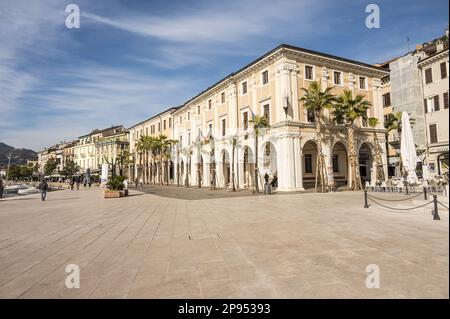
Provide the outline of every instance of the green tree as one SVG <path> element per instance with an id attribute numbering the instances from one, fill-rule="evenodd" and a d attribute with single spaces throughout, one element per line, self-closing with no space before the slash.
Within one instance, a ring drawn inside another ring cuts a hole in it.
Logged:
<path id="1" fill-rule="evenodd" d="M 61 170 L 61 174 L 67 178 L 67 177 L 72 176 L 79 172 L 80 167 L 72 160 L 68 160 L 65 165 L 62 171 Z"/>
<path id="2" fill-rule="evenodd" d="M 44 174 L 47 176 L 52 175 L 54 171 L 55 171 L 57 167 L 57 163 L 55 158 L 51 157 L 53 158 L 48 159 L 45 165 L 44 166 Z"/>
<path id="3" fill-rule="evenodd" d="M 258 181 L 259 174 L 258 169 L 258 139 L 261 134 L 265 128 L 269 128 L 270 126 L 266 117 L 262 116 L 254 115 L 252 120 L 248 121 L 253 124 L 254 133 L 255 139 L 255 169 L 254 173 L 255 181 L 254 186 L 255 184 L 255 192 L 257 193 L 259 192 Z"/>
<path id="4" fill-rule="evenodd" d="M 354 131 L 355 133 L 355 121 L 359 118 L 367 119 L 367 111 L 371 105 L 365 98 L 363 95 L 357 95 L 354 99 L 351 91 L 345 90 L 337 99 L 332 112 L 332 116 L 335 123 L 340 124 L 345 124 L 346 128 L 349 151 L 348 155 L 349 159 L 351 173 L 350 186 L 352 190 L 357 190 L 362 189 L 361 181 L 359 171 L 359 164 L 356 152 L 355 139 Z"/>
<path id="5" fill-rule="evenodd" d="M 336 101 L 336 97 L 330 93 L 331 88 L 322 89 L 320 83 L 314 80 L 307 89 L 303 88 L 305 93 L 301 100 L 305 108 L 309 111 L 313 112 L 314 116 L 317 152 L 315 187 L 316 192 L 320 183 L 321 191 L 323 192 L 327 191 L 328 187 L 327 174 L 325 162 L 325 157 L 322 150 L 322 128 L 324 120 L 324 109 L 331 109 Z"/>

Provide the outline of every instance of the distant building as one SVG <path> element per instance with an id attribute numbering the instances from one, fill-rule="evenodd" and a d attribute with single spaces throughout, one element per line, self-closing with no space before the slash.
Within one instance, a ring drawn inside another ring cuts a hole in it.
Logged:
<path id="1" fill-rule="evenodd" d="M 73 158 L 79 166 L 82 173 L 89 169 L 93 173 L 97 173 L 100 171 L 102 163 L 116 163 L 125 153 L 128 149 L 129 143 L 127 137 L 127 130 L 122 126 L 114 126 L 100 130 L 96 129 L 86 135 L 80 136 L 73 147 Z"/>

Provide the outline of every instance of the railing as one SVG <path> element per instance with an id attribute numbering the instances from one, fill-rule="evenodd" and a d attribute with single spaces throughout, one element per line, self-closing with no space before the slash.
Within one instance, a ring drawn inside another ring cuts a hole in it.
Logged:
<path id="1" fill-rule="evenodd" d="M 400 199 L 391 199 L 376 197 L 368 194 L 367 190 L 364 190 L 364 208 L 370 208 L 369 201 L 370 201 L 384 208 L 392 210 L 403 211 L 416 210 L 414 209 L 422 208 L 428 205 L 433 204 L 433 208 L 432 213 L 434 220 L 441 220 L 438 212 L 438 204 L 448 210 L 449 208 L 438 200 L 436 194 L 431 193 L 434 199 L 418 206 L 402 208 L 396 207 L 392 207 L 385 204 L 381 203 L 381 201 L 390 202 L 399 202 L 408 200 L 416 198 L 423 194 L 424 200 L 428 200 L 428 191 L 424 187 L 424 191 L 409 197 Z"/>

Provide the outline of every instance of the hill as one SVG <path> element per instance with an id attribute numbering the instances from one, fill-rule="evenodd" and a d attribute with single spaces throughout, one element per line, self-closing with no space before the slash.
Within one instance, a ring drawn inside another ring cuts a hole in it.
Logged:
<path id="1" fill-rule="evenodd" d="M 27 160 L 37 160 L 37 153 L 32 150 L 28 149 L 20 148 L 15 148 L 11 146 L 4 143 L 0 142 L 0 166 L 8 166 L 8 158 L 11 153 L 11 165 L 17 165 L 26 164 Z"/>

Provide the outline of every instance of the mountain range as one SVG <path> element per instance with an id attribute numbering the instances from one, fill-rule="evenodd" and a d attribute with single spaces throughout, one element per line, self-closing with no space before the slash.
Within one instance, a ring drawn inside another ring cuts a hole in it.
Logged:
<path id="1" fill-rule="evenodd" d="M 4 143 L 0 142 L 0 167 L 8 165 L 8 158 L 11 153 L 11 160 L 10 165 L 19 165 L 26 164 L 27 160 L 37 160 L 37 153 L 33 150 L 21 148 L 15 148 L 11 146 Z"/>

